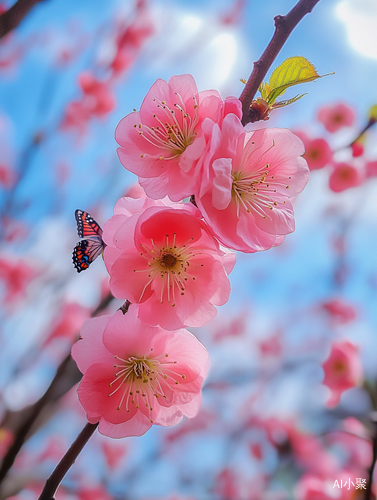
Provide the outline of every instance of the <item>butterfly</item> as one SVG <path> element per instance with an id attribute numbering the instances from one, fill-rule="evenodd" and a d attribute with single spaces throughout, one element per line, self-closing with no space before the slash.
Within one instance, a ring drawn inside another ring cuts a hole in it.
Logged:
<path id="1" fill-rule="evenodd" d="M 98 223 L 94 220 L 88 212 L 80 210 L 75 210 L 75 216 L 77 224 L 77 230 L 79 238 L 86 238 L 78 242 L 73 251 L 73 263 L 78 273 L 87 269 L 92 262 L 101 254 L 105 247 L 105 244 L 102 239 L 102 230 Z"/>

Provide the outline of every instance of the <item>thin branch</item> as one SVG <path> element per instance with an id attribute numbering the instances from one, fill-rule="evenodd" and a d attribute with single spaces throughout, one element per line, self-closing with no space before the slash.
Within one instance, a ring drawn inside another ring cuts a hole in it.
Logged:
<path id="1" fill-rule="evenodd" d="M 34 6 L 36 4 L 42 0 L 18 0 L 15 4 L 4 13 L 0 15 L 0 39 L 7 35 L 11 31 L 17 27 L 23 19 Z"/>
<path id="2" fill-rule="evenodd" d="M 53 472 L 47 480 L 44 488 L 38 500 L 54 500 L 54 498 L 56 491 L 64 477 L 96 429 L 99 423 L 94 424 L 88 423 L 83 429 L 56 467 Z"/>
<path id="3" fill-rule="evenodd" d="M 275 24 L 275 32 L 270 42 L 259 60 L 255 62 L 253 70 L 240 97 L 242 103 L 243 121 L 244 125 L 249 122 L 248 113 L 250 105 L 255 95 L 267 72 L 292 31 L 305 15 L 310 13 L 319 0 L 300 0 L 285 17 L 279 15 L 274 18 Z"/>
<path id="4" fill-rule="evenodd" d="M 80 381 L 82 375 L 77 368 L 75 363 L 72 359 L 69 353 L 58 367 L 56 374 L 49 387 L 45 393 L 32 407 L 27 409 L 27 417 L 16 432 L 14 441 L 8 450 L 4 458 L 0 468 L 0 485 L 14 462 L 19 451 L 30 434 L 30 432 L 36 421 L 45 407 L 59 399 L 71 389 L 74 385 Z M 114 298 L 110 292 L 90 315 L 94 317 L 105 309 Z"/>

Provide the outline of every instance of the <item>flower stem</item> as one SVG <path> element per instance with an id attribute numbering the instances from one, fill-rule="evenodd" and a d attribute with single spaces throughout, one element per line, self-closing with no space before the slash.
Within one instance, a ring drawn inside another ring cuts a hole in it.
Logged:
<path id="1" fill-rule="evenodd" d="M 79 454 L 98 426 L 98 423 L 95 424 L 87 423 L 76 439 L 63 457 L 47 480 L 44 488 L 38 500 L 53 500 L 57 489 L 66 474 L 75 461 Z"/>
<path id="2" fill-rule="evenodd" d="M 319 0 L 299 0 L 298 2 L 287 15 L 283 16 L 278 15 L 274 18 L 275 24 L 275 31 L 271 40 L 259 60 L 254 63 L 253 70 L 240 97 L 242 104 L 243 117 L 242 121 L 244 126 L 250 121 L 248 115 L 250 105 L 259 87 L 273 62 L 291 33 L 296 26 L 306 14 L 310 13 Z"/>

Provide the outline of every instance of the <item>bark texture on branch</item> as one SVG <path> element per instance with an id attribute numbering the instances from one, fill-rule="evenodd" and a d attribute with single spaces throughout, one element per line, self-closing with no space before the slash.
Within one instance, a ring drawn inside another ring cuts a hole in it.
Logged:
<path id="1" fill-rule="evenodd" d="M 55 493 L 66 474 L 75 461 L 82 450 L 98 426 L 98 423 L 94 424 L 88 423 L 83 429 L 54 470 L 51 475 L 47 480 L 44 488 L 38 500 L 54 500 Z"/>
<path id="2" fill-rule="evenodd" d="M 15 4 L 4 13 L 0 15 L 0 39 L 7 35 L 11 31 L 16 28 L 28 13 L 34 6 L 42 0 L 18 0 Z"/>
<path id="3" fill-rule="evenodd" d="M 254 63 L 253 70 L 240 97 L 242 103 L 243 119 L 242 121 L 245 126 L 250 121 L 248 116 L 250 105 L 259 87 L 276 57 L 280 51 L 292 31 L 300 21 L 306 14 L 310 13 L 319 0 L 300 0 L 287 15 L 283 16 L 278 15 L 274 18 L 275 24 L 275 31 L 271 40 L 259 60 Z"/>

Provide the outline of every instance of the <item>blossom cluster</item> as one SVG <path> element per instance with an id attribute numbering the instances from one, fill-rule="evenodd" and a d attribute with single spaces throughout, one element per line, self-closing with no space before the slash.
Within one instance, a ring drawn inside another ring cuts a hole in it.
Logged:
<path id="1" fill-rule="evenodd" d="M 331 191 L 339 193 L 362 185 L 370 179 L 377 176 L 377 162 L 374 158 L 370 158 L 368 150 L 365 145 L 369 128 L 377 122 L 375 105 L 370 109 L 367 124 L 352 142 L 348 141 L 345 146 L 339 147 L 339 136 L 347 137 L 347 133 L 356 131 L 356 112 L 350 105 L 340 102 L 331 105 L 326 105 L 319 108 L 317 115 L 318 121 L 327 133 L 324 137 L 311 138 L 306 132 L 301 130 L 295 132 L 305 145 L 305 157 L 311 170 L 318 170 L 327 168 L 329 172 L 328 184 Z"/>
<path id="2" fill-rule="evenodd" d="M 199 408 L 202 384 L 209 364 L 207 351 L 186 328 L 202 326 L 216 316 L 216 306 L 226 304 L 230 294 L 229 275 L 235 264 L 235 250 L 252 253 L 279 245 L 294 228 L 292 198 L 302 191 L 308 181 L 309 169 L 303 157 L 303 142 L 288 129 L 245 130 L 241 122 L 241 102 L 233 97 L 223 100 L 216 90 L 199 92 L 191 75 L 172 76 L 168 82 L 157 80 L 151 87 L 138 112 L 134 111 L 121 120 L 115 133 L 120 161 L 126 169 L 136 174 L 146 194 L 136 199 L 125 197 L 117 201 L 112 218 L 105 224 L 102 237 L 105 245 L 104 259 L 110 278 L 110 290 L 115 297 L 128 302 L 114 315 L 88 320 L 82 330 L 82 339 L 73 347 L 72 354 L 84 376 L 79 389 L 79 398 L 91 423 L 99 422 L 100 432 L 111 437 L 142 435 L 152 424 L 173 425 L 184 416 L 194 417 Z"/>

